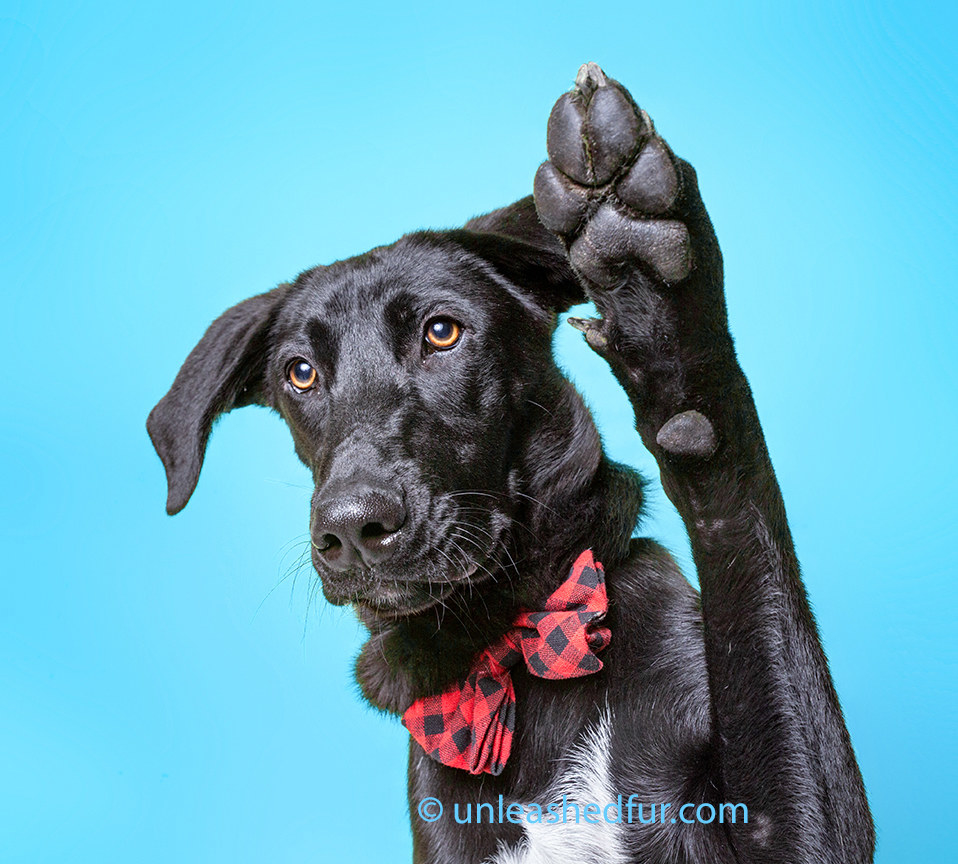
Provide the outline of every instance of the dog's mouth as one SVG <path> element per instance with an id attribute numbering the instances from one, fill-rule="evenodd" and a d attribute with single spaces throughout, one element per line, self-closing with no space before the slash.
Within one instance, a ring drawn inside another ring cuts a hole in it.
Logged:
<path id="1" fill-rule="evenodd" d="M 426 578 L 409 578 L 409 574 L 390 574 L 380 568 L 358 569 L 343 573 L 331 573 L 319 568 L 324 596 L 333 605 L 354 605 L 362 618 L 370 614 L 377 618 L 390 620 L 413 616 L 444 605 L 446 599 L 465 586 L 469 590 L 494 578 L 499 565 L 493 548 L 481 558 L 465 561 L 459 567 L 449 567 L 437 572 L 429 572 L 435 568 L 427 568 Z"/>
<path id="2" fill-rule="evenodd" d="M 447 597 L 456 589 L 453 584 L 437 585 L 427 583 L 423 585 L 417 585 L 398 587 L 390 585 L 379 586 L 377 590 L 356 598 L 352 602 L 359 612 L 371 613 L 376 617 L 390 619 L 409 617 L 426 611 L 436 606 L 442 605 Z"/>

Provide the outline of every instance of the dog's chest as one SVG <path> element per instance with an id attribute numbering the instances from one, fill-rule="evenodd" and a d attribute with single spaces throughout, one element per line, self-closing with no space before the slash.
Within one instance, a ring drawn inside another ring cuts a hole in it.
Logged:
<path id="1" fill-rule="evenodd" d="M 501 848 L 485 864 L 554 864 L 559 861 L 579 862 L 599 861 L 617 864 L 629 861 L 623 836 L 622 824 L 604 817 L 603 809 L 616 798 L 610 769 L 612 728 L 611 710 L 606 708 L 595 723 L 589 727 L 565 758 L 563 770 L 549 788 L 543 801 L 520 802 L 527 817 L 523 821 L 524 836 L 517 845 Z M 534 813 L 537 804 L 542 810 L 542 819 L 528 818 L 531 809 Z M 586 805 L 597 805 L 598 815 L 591 809 L 586 819 Z M 559 806 L 556 811 L 548 812 L 548 805 L 557 802 Z"/>

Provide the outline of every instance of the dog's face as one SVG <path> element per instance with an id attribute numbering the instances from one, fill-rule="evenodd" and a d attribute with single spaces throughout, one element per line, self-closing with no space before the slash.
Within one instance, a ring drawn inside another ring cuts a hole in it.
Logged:
<path id="1" fill-rule="evenodd" d="M 451 593 L 493 578 L 509 549 L 515 516 L 529 492 L 522 480 L 529 447 L 532 430 L 540 426 L 561 378 L 552 358 L 551 339 L 557 312 L 575 298 L 557 298 L 521 287 L 509 270 L 521 256 L 509 248 L 498 262 L 467 232 L 412 235 L 385 249 L 302 274 L 295 283 L 237 305 L 215 322 L 184 364 L 172 389 L 152 413 L 148 428 L 169 475 L 169 512 L 181 510 L 196 485 L 211 424 L 219 414 L 252 401 L 278 410 L 291 429 L 296 451 L 314 477 L 310 524 L 312 559 L 327 599 L 336 604 L 355 603 L 368 614 L 387 619 L 415 614 L 443 601 Z"/>
<path id="2" fill-rule="evenodd" d="M 438 602 L 461 582 L 482 580 L 495 570 L 516 505 L 514 448 L 527 396 L 550 362 L 551 319 L 478 262 L 454 258 L 439 248 L 409 245 L 374 254 L 349 267 L 320 270 L 306 276 L 280 312 L 272 335 L 267 376 L 273 387 L 273 405 L 289 423 L 300 459 L 312 470 L 315 484 L 310 525 L 314 565 L 321 576 L 325 595 L 332 603 L 359 602 L 383 614 L 405 614 Z"/>

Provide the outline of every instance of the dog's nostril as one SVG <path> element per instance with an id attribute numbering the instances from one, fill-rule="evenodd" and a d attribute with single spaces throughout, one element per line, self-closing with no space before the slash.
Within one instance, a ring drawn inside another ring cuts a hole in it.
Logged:
<path id="1" fill-rule="evenodd" d="M 317 547 L 319 551 L 325 553 L 341 547 L 342 543 L 338 537 L 328 533 L 323 535 Z"/>
<path id="2" fill-rule="evenodd" d="M 362 540 L 378 539 L 384 535 L 392 533 L 397 529 L 387 529 L 381 522 L 373 522 L 365 525 L 361 528 L 360 536 Z"/>

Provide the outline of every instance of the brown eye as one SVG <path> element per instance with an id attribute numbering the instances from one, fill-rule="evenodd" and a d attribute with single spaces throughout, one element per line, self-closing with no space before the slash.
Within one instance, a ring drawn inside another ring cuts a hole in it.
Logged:
<path id="1" fill-rule="evenodd" d="M 316 380 L 317 376 L 317 372 L 307 361 L 299 359 L 293 362 L 288 368 L 287 375 L 289 380 L 293 387 L 300 391 L 305 391 L 312 387 Z"/>
<path id="2" fill-rule="evenodd" d="M 445 350 L 451 348 L 459 341 L 461 334 L 461 326 L 450 318 L 435 318 L 428 322 L 424 338 L 428 345 L 439 350 Z"/>

